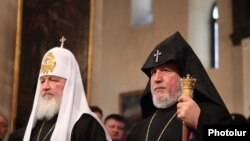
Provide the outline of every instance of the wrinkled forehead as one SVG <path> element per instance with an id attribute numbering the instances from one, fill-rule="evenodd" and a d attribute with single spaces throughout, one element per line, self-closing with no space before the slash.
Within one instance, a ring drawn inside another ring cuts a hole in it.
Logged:
<path id="1" fill-rule="evenodd" d="M 156 69 L 162 69 L 166 68 L 175 72 L 179 74 L 179 69 L 177 65 L 174 61 L 170 61 L 166 63 L 155 67 L 150 69 L 152 70 L 151 71 L 155 70 Z"/>
<path id="2" fill-rule="evenodd" d="M 41 78 L 39 79 L 52 78 L 63 79 L 67 80 L 64 78 L 59 76 L 53 75 L 43 75 L 39 77 Z"/>

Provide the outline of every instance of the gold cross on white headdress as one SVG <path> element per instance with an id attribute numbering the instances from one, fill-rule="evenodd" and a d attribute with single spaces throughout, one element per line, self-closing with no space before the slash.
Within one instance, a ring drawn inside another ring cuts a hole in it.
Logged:
<path id="1" fill-rule="evenodd" d="M 63 48 L 64 44 L 64 43 L 66 40 L 66 39 L 63 35 L 62 38 L 60 40 L 61 44 L 60 48 Z"/>

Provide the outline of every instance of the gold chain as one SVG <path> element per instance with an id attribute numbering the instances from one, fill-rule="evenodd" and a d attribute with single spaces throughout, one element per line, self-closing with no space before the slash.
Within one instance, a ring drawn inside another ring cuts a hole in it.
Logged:
<path id="1" fill-rule="evenodd" d="M 160 141 L 160 139 L 163 134 L 165 130 L 176 115 L 178 113 L 175 113 L 168 122 L 163 129 L 160 134 L 157 140 L 158 141 Z M 158 111 L 156 111 L 152 117 L 149 123 L 147 130 L 146 137 L 146 141 L 148 141 L 149 130 L 153 120 L 155 117 Z"/>
<path id="2" fill-rule="evenodd" d="M 55 123 L 50 129 L 43 139 L 42 141 L 46 141 L 45 140 L 50 133 L 51 133 L 55 126 Z M 38 136 L 37 141 L 39 141 L 41 132 L 44 125 L 44 123 L 43 121 L 41 128 L 40 128 Z"/>

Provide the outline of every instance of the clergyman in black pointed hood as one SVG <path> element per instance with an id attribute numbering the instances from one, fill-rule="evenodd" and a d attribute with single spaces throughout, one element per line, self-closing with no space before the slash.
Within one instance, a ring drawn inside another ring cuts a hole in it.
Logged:
<path id="1" fill-rule="evenodd" d="M 143 118 L 143 121 L 137 125 L 128 137 L 130 141 L 154 141 L 158 140 L 171 141 L 180 141 L 182 137 L 182 122 L 192 131 L 189 137 L 196 140 L 203 140 L 203 127 L 207 124 L 229 124 L 233 123 L 229 112 L 199 59 L 190 46 L 184 39 L 178 31 L 157 45 L 153 51 L 150 54 L 143 66 L 142 71 L 150 78 L 145 89 L 144 94 L 140 101 Z M 186 77 L 188 74 L 197 80 L 193 91 L 193 97 L 182 96 L 181 84 L 181 78 Z"/>

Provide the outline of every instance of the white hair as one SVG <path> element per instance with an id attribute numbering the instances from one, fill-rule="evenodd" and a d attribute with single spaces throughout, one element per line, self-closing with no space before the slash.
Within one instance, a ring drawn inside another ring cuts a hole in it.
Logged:
<path id="1" fill-rule="evenodd" d="M 159 96 L 152 91 L 151 91 L 153 99 L 153 103 L 155 107 L 162 109 L 167 108 L 175 104 L 180 96 L 181 96 L 182 92 L 181 91 L 181 85 L 179 81 L 177 81 L 176 84 L 176 89 L 175 91 L 171 93 L 168 91 L 164 94 L 166 95 L 161 96 L 163 95 Z"/>
<path id="2" fill-rule="evenodd" d="M 37 109 L 36 116 L 38 119 L 42 119 L 45 118 L 49 120 L 58 113 L 60 109 L 61 99 L 62 96 L 61 95 L 58 99 L 54 98 L 50 99 L 45 98 L 40 95 L 39 96 Z"/>

